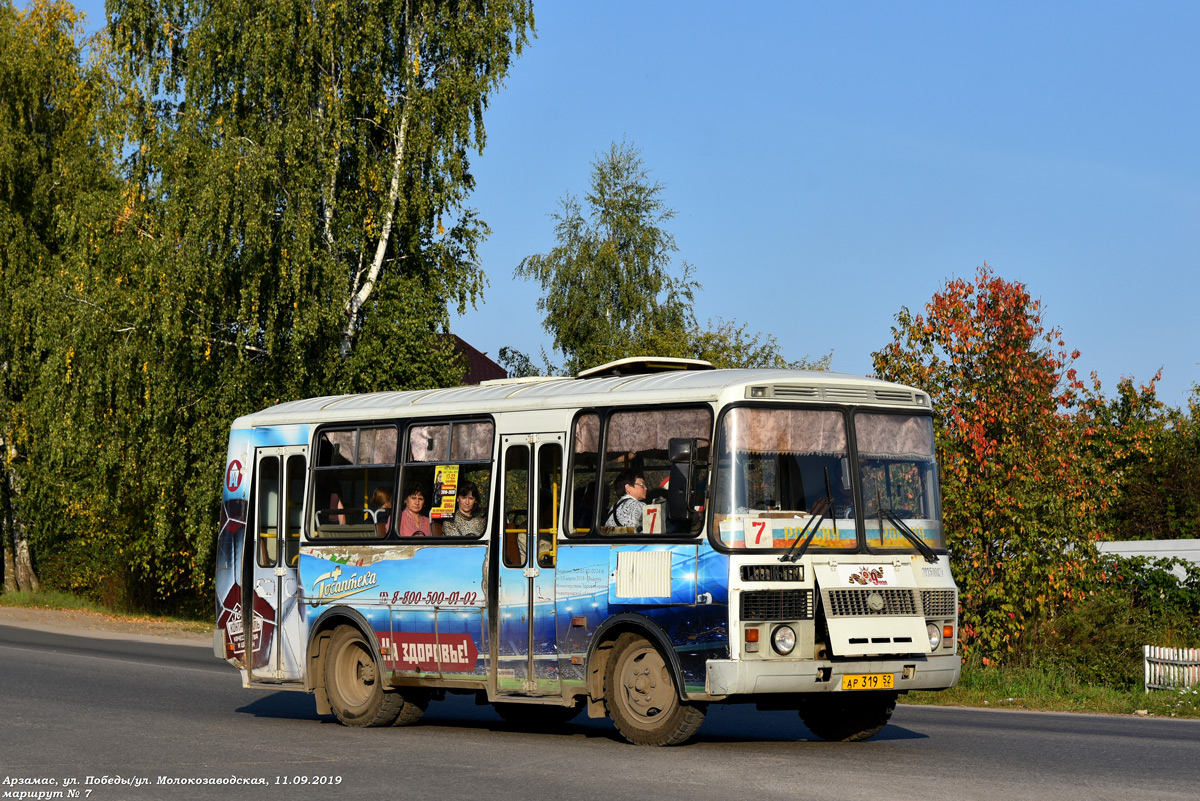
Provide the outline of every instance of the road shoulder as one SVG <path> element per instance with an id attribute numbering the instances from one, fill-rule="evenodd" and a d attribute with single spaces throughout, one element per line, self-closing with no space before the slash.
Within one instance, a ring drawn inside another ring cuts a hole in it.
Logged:
<path id="1" fill-rule="evenodd" d="M 150 618 L 129 618 L 86 611 L 0 606 L 0 624 L 63 634 L 108 639 L 125 639 L 210 647 L 212 642 L 211 634 L 197 630 L 197 625 Z"/>

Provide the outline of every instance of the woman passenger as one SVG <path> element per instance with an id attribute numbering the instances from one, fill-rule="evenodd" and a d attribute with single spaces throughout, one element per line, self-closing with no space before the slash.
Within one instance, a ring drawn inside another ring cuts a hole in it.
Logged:
<path id="1" fill-rule="evenodd" d="M 486 515 L 479 506 L 479 492 L 475 482 L 465 481 L 459 486 L 457 501 L 457 507 L 453 517 L 443 523 L 442 529 L 444 536 L 473 537 L 481 536 L 484 532 Z"/>
<path id="2" fill-rule="evenodd" d="M 427 536 L 431 535 L 430 521 L 429 517 L 421 514 L 425 504 L 425 495 L 419 484 L 413 483 L 405 487 L 404 506 L 399 518 L 398 535 L 402 537 Z"/>
<path id="3" fill-rule="evenodd" d="M 370 509 L 377 536 L 381 537 L 385 536 L 391 518 L 392 502 L 392 490 L 385 487 L 378 487 L 371 496 L 370 503 Z"/>

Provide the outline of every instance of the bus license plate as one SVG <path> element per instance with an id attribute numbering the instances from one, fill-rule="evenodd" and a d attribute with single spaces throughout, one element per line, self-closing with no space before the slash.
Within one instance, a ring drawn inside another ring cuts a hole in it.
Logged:
<path id="1" fill-rule="evenodd" d="M 886 673 L 884 674 L 862 674 L 844 675 L 842 679 L 842 690 L 888 690 L 894 688 L 894 674 Z"/>

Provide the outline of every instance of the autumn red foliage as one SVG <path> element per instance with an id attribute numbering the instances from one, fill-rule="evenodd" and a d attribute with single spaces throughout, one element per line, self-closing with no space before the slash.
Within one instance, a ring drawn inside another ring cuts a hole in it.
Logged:
<path id="1" fill-rule="evenodd" d="M 1117 477 L 1105 467 L 1107 425 L 1090 425 L 1100 395 L 1098 382 L 1087 388 L 1070 365 L 1080 353 L 1068 350 L 1059 330 L 1043 328 L 1040 304 L 1021 283 L 1003 280 L 984 264 L 973 280 L 949 280 L 918 315 L 905 308 L 897 315 L 891 343 L 872 355 L 878 376 L 919 387 L 931 393 L 937 415 L 937 439 L 942 476 L 947 539 L 960 588 L 961 638 L 965 652 L 995 662 L 1022 656 L 1032 629 L 1078 601 L 1083 573 L 1095 560 L 1095 541 L 1100 538 L 1105 514 L 1117 491 Z"/>

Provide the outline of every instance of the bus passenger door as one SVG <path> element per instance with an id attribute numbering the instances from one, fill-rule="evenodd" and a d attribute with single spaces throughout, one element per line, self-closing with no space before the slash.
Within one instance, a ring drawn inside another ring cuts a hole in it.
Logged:
<path id="1" fill-rule="evenodd" d="M 540 434 L 502 437 L 503 476 L 499 499 L 502 507 L 498 530 L 498 601 L 493 640 L 495 650 L 496 690 L 499 695 L 544 696 L 561 695 L 555 627 L 555 571 L 563 473 L 563 434 Z"/>
<path id="2" fill-rule="evenodd" d="M 303 672 L 298 576 L 299 542 L 307 468 L 306 461 L 307 446 L 257 448 L 251 500 L 251 544 L 253 551 L 248 597 L 242 607 L 243 631 L 250 633 L 245 639 L 251 651 L 249 660 L 251 684 L 275 684 L 301 681 Z"/>

